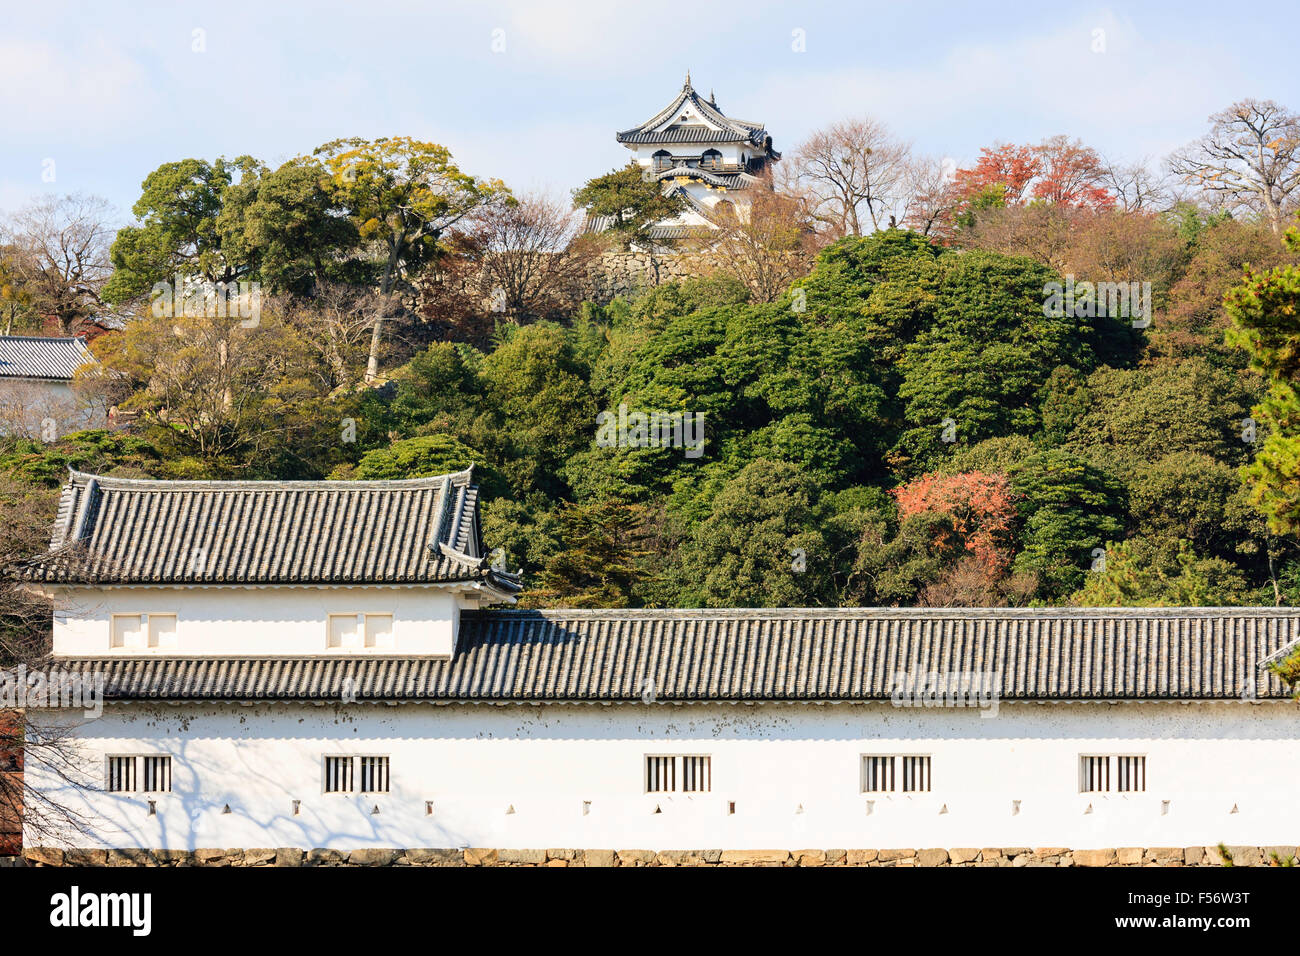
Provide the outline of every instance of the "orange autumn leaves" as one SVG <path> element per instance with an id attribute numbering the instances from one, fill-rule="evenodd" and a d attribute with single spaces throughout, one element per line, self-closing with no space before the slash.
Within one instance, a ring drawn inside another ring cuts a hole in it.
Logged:
<path id="1" fill-rule="evenodd" d="M 892 490 L 898 506 L 900 522 L 922 515 L 946 519 L 935 524 L 933 547 L 942 556 L 955 559 L 968 556 L 990 580 L 1000 579 L 1008 571 L 1013 557 L 1013 537 L 1017 514 L 1015 503 L 1016 496 L 1006 474 L 972 471 L 953 475 L 927 474 Z"/>

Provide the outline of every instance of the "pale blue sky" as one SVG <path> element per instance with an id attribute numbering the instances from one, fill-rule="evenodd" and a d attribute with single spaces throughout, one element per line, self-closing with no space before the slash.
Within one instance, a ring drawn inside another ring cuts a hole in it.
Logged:
<path id="1" fill-rule="evenodd" d="M 166 160 L 249 153 L 274 164 L 340 136 L 408 135 L 445 144 L 467 172 L 505 179 L 516 191 L 537 188 L 563 193 L 626 160 L 612 133 L 639 123 L 668 103 L 689 66 L 697 89 L 715 89 L 719 104 L 730 114 L 767 123 L 778 149 L 789 149 L 817 125 L 862 112 L 883 119 L 923 151 L 965 162 L 992 141 L 1035 142 L 1058 132 L 1076 136 L 1115 158 L 1159 157 L 1205 130 L 1207 115 L 1244 96 L 1268 97 L 1300 110 L 1295 5 L 1275 0 L 1229 6 L 1206 2 L 1062 3 L 960 2 L 666 3 L 607 0 L 499 0 L 474 4 L 394 0 L 351 2 L 232 2 L 29 3 L 0 0 L 0 209 L 10 209 L 43 192 L 87 191 L 107 197 L 127 217 L 144 175 Z M 42 181 L 46 160 L 53 160 L 54 183 Z M 803 31 L 805 51 L 796 52 L 795 31 Z M 195 52 L 197 29 L 206 49 Z"/>

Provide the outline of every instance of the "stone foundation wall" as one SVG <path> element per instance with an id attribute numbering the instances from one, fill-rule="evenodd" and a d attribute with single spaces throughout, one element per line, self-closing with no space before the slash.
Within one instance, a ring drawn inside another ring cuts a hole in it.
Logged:
<path id="1" fill-rule="evenodd" d="M 600 866 L 872 866 L 876 867 L 953 866 L 975 867 L 1250 866 L 1278 866 L 1296 862 L 1297 847 L 1230 846 L 1226 847 L 1070 849 L 1010 847 L 990 848 L 846 850 L 682 850 L 678 851 L 472 848 L 468 849 L 363 849 L 350 851 L 285 848 L 272 849 L 124 850 L 65 850 L 36 847 L 26 849 L 22 856 L 0 857 L 0 866 L 205 866 L 228 867 L 273 866 Z"/>
<path id="2" fill-rule="evenodd" d="M 641 292 L 660 284 L 699 275 L 701 264 L 697 258 L 674 253 L 652 255 L 642 252 L 610 252 L 599 257 L 592 266 L 581 297 L 604 305 L 617 296 L 633 297 Z"/>

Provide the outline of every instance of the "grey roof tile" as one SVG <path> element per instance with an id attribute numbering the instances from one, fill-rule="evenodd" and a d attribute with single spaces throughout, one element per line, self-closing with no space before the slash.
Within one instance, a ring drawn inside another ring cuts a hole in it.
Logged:
<path id="1" fill-rule="evenodd" d="M 230 482 L 174 481 L 123 479 L 72 472 L 61 496 L 48 555 L 13 570 L 17 576 L 35 581 L 124 584 L 407 583 L 485 581 L 512 594 L 519 589 L 517 578 L 488 568 L 478 520 L 478 493 L 469 469 L 463 472 L 427 478 L 394 481 Z"/>
<path id="2" fill-rule="evenodd" d="M 18 336 L 0 336 L 0 378 L 15 377 L 70 381 L 78 368 L 83 364 L 94 361 L 87 348 L 85 339 L 80 337 L 62 338 Z"/>
<path id="3" fill-rule="evenodd" d="M 756 123 L 725 116 L 713 102 L 706 100 L 693 89 L 688 79 L 672 102 L 657 114 L 639 126 L 616 134 L 617 142 L 628 144 L 749 142 L 770 149 L 770 140 L 763 123 Z M 675 125 L 660 129 L 672 116 L 688 105 L 713 126 Z"/>
<path id="4" fill-rule="evenodd" d="M 458 650 L 453 658 L 198 658 L 67 659 L 54 662 L 78 672 L 102 672 L 108 699 L 341 699 L 350 688 L 359 700 L 464 701 L 635 701 L 653 680 L 654 698 L 661 701 L 889 701 L 900 670 L 923 682 L 929 672 L 990 672 L 1000 699 L 1032 701 L 1285 699 L 1288 691 L 1261 663 L 1300 638 L 1300 613 L 1284 609 L 1212 608 L 1208 609 L 1063 609 L 1033 610 L 827 609 L 620 611 L 477 611 L 463 614 Z"/>

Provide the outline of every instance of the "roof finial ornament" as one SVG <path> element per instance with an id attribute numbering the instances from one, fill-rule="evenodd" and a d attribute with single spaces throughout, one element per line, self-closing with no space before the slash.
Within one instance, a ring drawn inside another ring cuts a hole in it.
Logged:
<path id="1" fill-rule="evenodd" d="M 684 89 L 689 90 L 691 89 L 691 80 L 689 68 L 687 68 L 686 75 L 684 85 Z"/>

